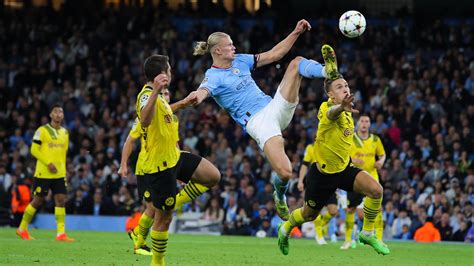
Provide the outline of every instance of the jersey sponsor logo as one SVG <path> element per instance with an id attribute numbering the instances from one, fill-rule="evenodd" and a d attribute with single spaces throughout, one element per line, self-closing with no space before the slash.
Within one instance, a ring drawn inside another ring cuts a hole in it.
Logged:
<path id="1" fill-rule="evenodd" d="M 242 82 L 237 85 L 235 89 L 237 90 L 241 90 L 242 88 L 246 87 L 253 82 L 254 82 L 254 81 L 251 76 L 246 76 L 242 81 Z"/>
<path id="2" fill-rule="evenodd" d="M 48 143 L 48 147 L 51 148 L 64 148 L 65 145 L 64 144 L 52 143 Z"/>
<path id="3" fill-rule="evenodd" d="M 167 206 L 171 206 L 173 205 L 175 200 L 174 197 L 168 197 L 165 201 L 165 205 Z"/>

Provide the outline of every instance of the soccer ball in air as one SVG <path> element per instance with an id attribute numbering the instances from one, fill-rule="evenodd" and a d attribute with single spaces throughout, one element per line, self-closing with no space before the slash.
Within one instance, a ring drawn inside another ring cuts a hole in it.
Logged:
<path id="1" fill-rule="evenodd" d="M 361 13 L 357 11 L 352 10 L 346 12 L 340 17 L 339 22 L 339 28 L 343 35 L 350 38 L 354 38 L 358 37 L 363 34 L 366 28 L 366 21 L 364 17 Z"/>

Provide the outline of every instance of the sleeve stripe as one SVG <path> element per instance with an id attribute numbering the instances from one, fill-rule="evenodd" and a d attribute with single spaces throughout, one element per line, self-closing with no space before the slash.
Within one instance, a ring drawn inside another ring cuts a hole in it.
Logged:
<path id="1" fill-rule="evenodd" d="M 40 145 L 43 143 L 39 140 L 33 140 L 33 143 Z"/>

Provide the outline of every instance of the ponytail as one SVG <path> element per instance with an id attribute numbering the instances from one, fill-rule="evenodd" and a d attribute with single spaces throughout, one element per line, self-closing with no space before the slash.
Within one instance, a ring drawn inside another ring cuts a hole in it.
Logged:
<path id="1" fill-rule="evenodd" d="M 209 52 L 209 47 L 208 43 L 203 41 L 198 41 L 194 47 L 194 50 L 193 55 L 203 55 Z"/>

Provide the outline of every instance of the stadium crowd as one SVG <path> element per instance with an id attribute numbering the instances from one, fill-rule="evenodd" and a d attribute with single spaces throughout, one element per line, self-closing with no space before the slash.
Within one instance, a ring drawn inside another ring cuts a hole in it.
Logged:
<path id="1" fill-rule="evenodd" d="M 172 102 L 183 98 L 191 91 L 198 88 L 210 63 L 210 57 L 192 57 L 193 41 L 204 40 L 212 31 L 224 29 L 233 39 L 238 51 L 242 53 L 257 53 L 269 49 L 290 30 L 291 26 L 280 26 L 271 31 L 256 20 L 253 27 L 240 28 L 235 19 L 226 19 L 225 26 L 219 29 L 196 22 L 185 35 L 173 25 L 170 15 L 190 15 L 163 10 L 156 12 L 138 9 L 93 11 L 87 20 L 72 12 L 57 13 L 44 8 L 18 11 L 3 10 L 0 22 L 0 142 L 0 202 L 2 212 L 14 216 L 22 211 L 20 207 L 13 208 L 12 202 L 24 201 L 18 187 L 31 185 L 35 162 L 29 151 L 35 129 L 49 121 L 49 107 L 56 102 L 62 103 L 65 115 L 64 126 L 69 130 L 70 138 L 67 168 L 68 194 L 67 213 L 87 215 L 130 215 L 140 206 L 133 173 L 126 181 L 117 175 L 122 147 L 135 117 L 135 98 L 144 83 L 141 64 L 147 56 L 157 53 L 168 55 L 173 69 Z M 262 90 L 273 96 L 288 62 L 297 55 L 322 61 L 319 49 L 324 42 L 335 46 L 340 69 L 356 96 L 356 108 L 372 117 L 372 131 L 382 138 L 388 159 L 379 174 L 384 190 L 383 213 L 386 237 L 412 240 L 415 232 L 430 217 L 440 232 L 442 240 L 473 241 L 474 164 L 474 27 L 461 20 L 448 25 L 444 20 L 424 26 L 406 21 L 370 26 L 361 38 L 354 40 L 345 39 L 327 19 L 312 20 L 313 29 L 301 37 L 293 49 L 281 62 L 255 71 L 253 76 Z M 195 108 L 188 108 L 179 112 L 182 149 L 197 153 L 213 162 L 222 173 L 222 183 L 181 210 L 185 212 L 201 212 L 203 218 L 221 223 L 223 234 L 255 235 L 260 230 L 275 236 L 278 220 L 273 205 L 270 167 L 255 142 L 222 110 L 211 100 Z M 297 188 L 297 176 L 306 145 L 314 140 L 317 123 L 316 111 L 325 98 L 321 80 L 303 80 L 299 104 L 292 122 L 284 133 L 287 154 L 292 161 L 294 176 L 290 183 L 288 202 L 290 210 L 302 205 L 302 196 Z M 41 211 L 52 213 L 55 205 L 50 198 Z M 134 167 L 137 151 L 129 163 Z"/>

